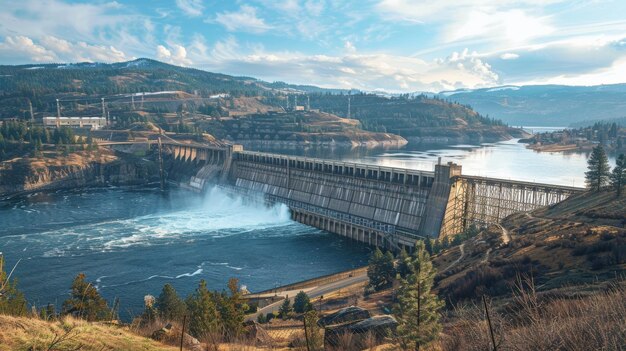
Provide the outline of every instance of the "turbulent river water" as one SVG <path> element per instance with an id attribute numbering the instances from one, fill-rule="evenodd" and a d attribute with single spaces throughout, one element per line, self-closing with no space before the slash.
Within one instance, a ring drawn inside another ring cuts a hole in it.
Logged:
<path id="1" fill-rule="evenodd" d="M 268 209 L 261 204 L 231 197 L 215 187 L 203 196 L 176 189 L 165 196 L 154 190 L 118 189 L 41 193 L 1 203 L 0 208 L 0 250 L 6 257 L 9 267 L 21 259 L 14 274 L 30 302 L 39 305 L 55 302 L 59 307 L 67 297 L 73 277 L 83 271 L 89 280 L 94 281 L 103 296 L 111 301 L 118 296 L 122 315 L 126 318 L 141 312 L 144 294 L 158 295 L 164 283 L 171 283 L 184 297 L 195 288 L 200 279 L 205 279 L 211 288 L 222 290 L 230 277 L 236 277 L 253 292 L 364 265 L 369 251 L 364 245 L 291 221 L 288 210 L 283 204 Z"/>
<path id="2" fill-rule="evenodd" d="M 164 283 L 171 283 L 183 295 L 190 293 L 202 278 L 214 289 L 223 289 L 229 277 L 238 277 L 252 292 L 364 265 L 370 250 L 364 245 L 290 221 L 287 207 L 280 205 L 269 208 L 257 203 L 231 197 L 216 188 L 202 195 L 174 189 L 165 195 L 150 189 L 105 189 L 47 192 L 0 202 L 0 247 L 10 267 L 20 260 L 14 274 L 30 302 L 39 305 L 55 303 L 59 306 L 67 296 L 72 278 L 83 271 L 109 301 L 119 297 L 122 315 L 126 318 L 141 312 L 144 294 L 158 294 Z M 462 164 L 464 173 L 478 175 L 568 185 L 582 186 L 587 156 L 580 154 L 536 153 L 513 141 L 479 145 L 423 146 L 392 150 L 344 151 L 278 150 L 284 152 L 359 161 L 389 166 L 432 170 L 439 157 Z"/>

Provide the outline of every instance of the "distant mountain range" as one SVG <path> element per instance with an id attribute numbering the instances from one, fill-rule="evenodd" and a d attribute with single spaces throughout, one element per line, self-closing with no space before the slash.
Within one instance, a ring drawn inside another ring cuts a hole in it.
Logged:
<path id="1" fill-rule="evenodd" d="M 520 86 L 504 86 L 480 89 L 447 91 L 436 94 L 443 98 L 463 104 L 469 105 L 478 112 L 489 117 L 500 119 L 510 125 L 543 126 L 567 126 L 571 124 L 585 121 L 606 120 L 626 116 L 626 84 L 616 84 L 612 85 L 584 86 L 546 85 Z"/>

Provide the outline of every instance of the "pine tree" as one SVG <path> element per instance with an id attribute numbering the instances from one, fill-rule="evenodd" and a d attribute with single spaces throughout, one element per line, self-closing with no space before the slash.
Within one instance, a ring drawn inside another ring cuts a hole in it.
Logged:
<path id="1" fill-rule="evenodd" d="M 239 336 L 243 329 L 244 316 L 244 312 L 237 307 L 234 299 L 225 292 L 220 293 L 214 293 L 216 306 L 219 313 L 225 337 L 230 340 Z"/>
<path id="2" fill-rule="evenodd" d="M 187 298 L 187 307 L 189 314 L 189 330 L 191 334 L 197 338 L 205 338 L 211 334 L 217 333 L 220 331 L 221 323 L 220 317 L 215 304 L 213 295 L 207 288 L 205 280 L 201 280 L 198 287 L 194 293 Z"/>
<path id="3" fill-rule="evenodd" d="M 398 260 L 397 273 L 402 278 L 406 278 L 406 277 L 410 272 L 409 263 L 410 265 L 410 257 L 404 247 L 403 247 L 400 252 L 398 256 Z"/>
<path id="4" fill-rule="evenodd" d="M 295 297 L 294 299 L 293 308 L 296 313 L 303 313 L 311 310 L 313 308 L 312 307 L 309 296 L 303 291 L 300 291 Z"/>
<path id="5" fill-rule="evenodd" d="M 599 145 L 593 149 L 588 161 L 588 170 L 585 174 L 587 185 L 595 191 L 599 191 L 608 183 L 610 172 L 610 167 L 608 162 L 608 158 L 602 146 Z"/>
<path id="6" fill-rule="evenodd" d="M 397 342 L 403 349 L 418 349 L 436 339 L 441 328 L 439 321 L 439 309 L 443 306 L 443 302 L 431 291 L 436 273 L 428 253 L 425 249 L 423 242 L 418 241 L 415 248 L 415 252 L 411 260 L 410 268 L 411 272 L 406 279 L 402 279 L 398 293 L 398 301 L 394 307 L 394 314 L 399 324 L 396 332 Z"/>
<path id="7" fill-rule="evenodd" d="M 27 302 L 22 292 L 17 289 L 17 280 L 8 276 L 4 269 L 4 258 L 0 253 L 0 314 L 5 314 L 9 315 L 22 316 L 26 314 L 27 310 Z"/>
<path id="8" fill-rule="evenodd" d="M 292 310 L 290 303 L 290 301 L 288 297 L 286 297 L 283 302 L 279 309 L 279 317 L 283 319 L 286 319 Z"/>
<path id="9" fill-rule="evenodd" d="M 613 170 L 611 174 L 610 181 L 611 179 L 611 184 L 616 191 L 619 198 L 622 192 L 623 187 L 626 185 L 626 155 L 620 154 L 616 161 L 616 165 Z"/>
<path id="10" fill-rule="evenodd" d="M 63 314 L 72 316 L 90 321 L 108 320 L 111 319 L 111 314 L 105 299 L 101 297 L 95 286 L 91 283 L 86 281 L 86 275 L 80 272 L 75 278 L 72 284 L 71 291 L 71 297 L 63 303 Z"/>
<path id="11" fill-rule="evenodd" d="M 385 254 L 377 247 L 370 257 L 367 273 L 369 280 L 369 286 L 372 287 L 375 291 L 379 291 L 389 286 L 395 277 L 395 272 L 393 255 L 389 252 Z"/>
<path id="12" fill-rule="evenodd" d="M 429 255 L 433 255 L 433 242 L 430 236 L 427 236 L 424 240 L 425 248 Z"/>
<path id="13" fill-rule="evenodd" d="M 165 284 L 161 292 L 156 301 L 155 306 L 157 310 L 160 317 L 167 321 L 178 321 L 182 320 L 186 312 L 186 307 L 184 301 L 178 296 L 176 291 L 171 284 Z"/>

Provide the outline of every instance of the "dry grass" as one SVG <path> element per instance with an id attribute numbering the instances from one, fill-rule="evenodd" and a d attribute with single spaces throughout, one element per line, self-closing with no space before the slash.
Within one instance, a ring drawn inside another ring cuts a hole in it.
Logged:
<path id="1" fill-rule="evenodd" d="M 500 313 L 490 311 L 496 342 L 499 350 L 622 350 L 626 349 L 626 287 L 616 285 L 607 291 L 584 298 L 576 299 L 559 298 L 541 299 L 530 283 L 516 295 L 514 302 Z M 488 326 L 482 306 L 473 305 L 459 309 L 454 322 L 448 327 L 440 344 L 442 350 L 457 350 L 461 351 L 493 349 Z"/>
<path id="2" fill-rule="evenodd" d="M 132 333 L 128 328 L 102 323 L 90 323 L 72 318 L 65 318 L 60 321 L 48 322 L 34 318 L 15 317 L 0 315 L 0 351 L 30 350 L 34 351 L 59 350 L 101 351 L 108 350 L 149 351 L 173 351 L 179 349 L 167 346 Z"/>

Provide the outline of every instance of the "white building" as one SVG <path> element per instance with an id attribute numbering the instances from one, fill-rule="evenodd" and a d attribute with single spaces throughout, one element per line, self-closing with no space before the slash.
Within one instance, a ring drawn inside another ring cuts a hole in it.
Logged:
<path id="1" fill-rule="evenodd" d="M 96 130 L 106 126 L 107 123 L 106 118 L 102 117 L 43 117 L 43 123 L 45 127 L 59 127 L 66 126 L 74 128 L 88 128 L 92 130 Z"/>

